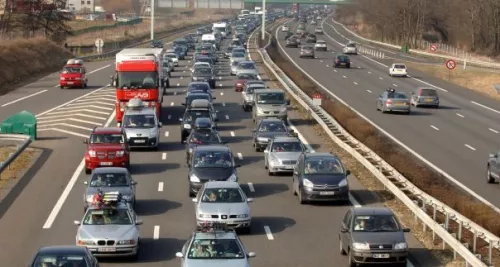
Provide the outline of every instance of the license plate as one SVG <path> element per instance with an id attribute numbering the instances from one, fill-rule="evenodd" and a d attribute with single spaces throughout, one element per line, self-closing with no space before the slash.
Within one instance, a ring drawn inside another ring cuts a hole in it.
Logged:
<path id="1" fill-rule="evenodd" d="M 73 85 L 75 83 L 73 82 L 67 82 L 68 85 Z"/>
<path id="2" fill-rule="evenodd" d="M 98 251 L 101 252 L 116 252 L 116 248 L 112 247 L 106 247 L 104 248 L 98 248 Z"/>
<path id="3" fill-rule="evenodd" d="M 426 102 L 433 102 L 433 99 L 426 99 Z"/>
<path id="4" fill-rule="evenodd" d="M 320 192 L 320 195 L 333 195 L 336 193 L 332 191 L 327 191 L 325 192 Z"/>
<path id="5" fill-rule="evenodd" d="M 100 165 L 103 166 L 112 166 L 113 163 L 111 162 L 101 162 Z"/>
<path id="6" fill-rule="evenodd" d="M 340 65 L 345 65 L 347 63 L 340 63 Z"/>
<path id="7" fill-rule="evenodd" d="M 145 140 L 134 140 L 134 143 L 145 143 Z"/>
<path id="8" fill-rule="evenodd" d="M 406 104 L 404 103 L 395 103 L 395 105 L 399 106 L 403 106 Z"/>
<path id="9" fill-rule="evenodd" d="M 385 259 L 390 257 L 390 255 L 388 254 L 373 254 L 373 258 Z"/>

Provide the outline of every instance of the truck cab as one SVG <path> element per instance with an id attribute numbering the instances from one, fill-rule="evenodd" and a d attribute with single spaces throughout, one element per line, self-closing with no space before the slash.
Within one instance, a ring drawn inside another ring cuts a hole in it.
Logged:
<path id="1" fill-rule="evenodd" d="M 158 149 L 160 141 L 160 129 L 163 125 L 159 121 L 156 115 L 155 108 L 147 104 L 145 104 L 138 98 L 133 98 L 127 104 L 127 108 L 124 114 L 123 119 L 122 128 L 126 134 L 127 138 L 127 144 L 131 147 L 151 148 L 155 150 Z"/>
<path id="2" fill-rule="evenodd" d="M 85 170 L 86 174 L 90 174 L 92 170 L 101 167 L 121 167 L 130 168 L 130 149 L 126 142 L 127 138 L 125 131 L 123 129 L 114 127 L 95 127 L 93 130 L 89 138 L 84 140 L 84 144 L 87 146 L 84 157 L 85 161 Z"/>
<path id="3" fill-rule="evenodd" d="M 83 65 L 83 60 L 79 59 L 69 59 L 63 69 L 60 73 L 60 80 L 59 84 L 61 89 L 66 88 L 87 88 L 88 81 L 86 68 Z"/>

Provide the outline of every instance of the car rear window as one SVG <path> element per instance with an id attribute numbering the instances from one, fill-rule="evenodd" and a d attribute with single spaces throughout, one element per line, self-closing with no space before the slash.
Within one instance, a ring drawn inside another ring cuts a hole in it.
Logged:
<path id="1" fill-rule="evenodd" d="M 245 57 L 245 54 L 243 53 L 234 53 L 233 51 L 232 56 L 233 57 L 240 58 Z"/>
<path id="2" fill-rule="evenodd" d="M 255 65 L 252 63 L 239 63 L 238 67 L 241 69 L 255 69 Z"/>
<path id="3" fill-rule="evenodd" d="M 406 69 L 406 66 L 404 65 L 395 65 L 394 68 L 399 69 Z"/>
<path id="4" fill-rule="evenodd" d="M 423 96 L 437 96 L 437 92 L 433 89 L 421 89 L 420 91 L 420 95 Z"/>
<path id="5" fill-rule="evenodd" d="M 407 95 L 401 92 L 397 92 L 395 93 L 394 93 L 393 97 L 389 97 L 391 98 L 396 99 L 406 99 L 409 97 L 405 96 Z"/>

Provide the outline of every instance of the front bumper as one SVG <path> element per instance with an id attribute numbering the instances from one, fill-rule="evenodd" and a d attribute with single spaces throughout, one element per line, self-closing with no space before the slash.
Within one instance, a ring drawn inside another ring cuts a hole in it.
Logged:
<path id="1" fill-rule="evenodd" d="M 302 53 L 301 52 L 300 57 L 310 57 L 314 58 L 314 53 Z"/>
<path id="2" fill-rule="evenodd" d="M 269 161 L 268 168 L 270 172 L 281 172 L 286 173 L 293 172 L 295 165 L 285 165 L 280 163 L 278 164 L 274 164 L 270 162 Z"/>
<path id="3" fill-rule="evenodd" d="M 357 263 L 364 264 L 362 263 L 375 264 L 384 264 L 399 263 L 403 263 L 407 262 L 408 255 L 408 251 L 392 251 L 388 250 L 374 251 L 359 251 L 352 249 L 352 260 Z M 375 255 L 383 255 L 389 258 L 375 258 Z"/>
<path id="4" fill-rule="evenodd" d="M 348 196 L 349 190 L 349 186 L 344 186 L 346 187 L 340 187 L 333 189 L 327 189 L 323 190 L 315 189 L 307 187 L 303 187 L 302 194 L 302 198 L 308 201 L 347 201 L 349 200 Z"/>
<path id="5" fill-rule="evenodd" d="M 158 147 L 158 142 L 157 137 L 153 137 L 137 138 L 132 137 L 127 140 L 127 141 L 130 147 Z"/>
<path id="6" fill-rule="evenodd" d="M 138 246 L 136 245 L 119 245 L 117 246 L 87 246 L 87 247 L 94 256 L 99 257 L 126 257 L 133 256 L 137 255 L 138 251 Z M 112 251 L 99 251 L 102 250 L 110 250 Z"/>
<path id="7" fill-rule="evenodd" d="M 222 219 L 206 218 L 207 219 L 203 218 L 204 219 L 197 218 L 197 225 L 200 226 L 206 223 L 207 222 L 214 222 L 225 223 L 228 227 L 229 228 L 235 229 L 244 228 L 249 228 L 251 224 L 251 219 L 249 218 L 230 218 L 226 220 Z"/>
<path id="8" fill-rule="evenodd" d="M 87 154 L 85 157 L 85 165 L 86 169 L 88 169 L 92 170 L 101 167 L 127 167 L 129 161 L 128 157 L 122 157 L 111 159 L 99 159 L 96 157 L 89 157 Z"/>
<path id="9" fill-rule="evenodd" d="M 84 81 L 80 80 L 70 80 L 72 81 L 61 80 L 60 83 L 60 87 L 83 87 L 84 83 Z"/>

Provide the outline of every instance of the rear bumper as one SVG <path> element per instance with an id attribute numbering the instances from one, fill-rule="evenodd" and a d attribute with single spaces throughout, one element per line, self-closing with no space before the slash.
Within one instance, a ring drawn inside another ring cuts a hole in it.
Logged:
<path id="1" fill-rule="evenodd" d="M 408 255 L 408 251 L 375 251 L 377 252 L 369 251 L 360 251 L 352 250 L 352 260 L 357 263 L 364 264 L 364 263 L 371 264 L 384 264 L 403 263 L 407 262 Z M 378 254 L 388 254 L 390 258 L 376 258 L 373 256 Z"/>
<path id="2" fill-rule="evenodd" d="M 101 167 L 125 167 L 128 165 L 129 161 L 128 157 L 126 157 L 116 158 L 112 160 L 106 159 L 101 160 L 96 158 L 92 158 L 87 155 L 85 157 L 85 165 L 86 169 L 90 169 L 92 170 Z"/>

